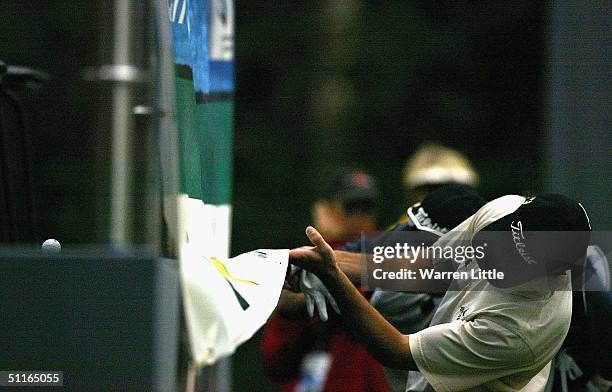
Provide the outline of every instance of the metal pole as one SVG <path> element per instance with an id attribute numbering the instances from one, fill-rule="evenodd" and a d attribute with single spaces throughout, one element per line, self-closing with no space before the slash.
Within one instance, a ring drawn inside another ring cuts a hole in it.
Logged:
<path id="1" fill-rule="evenodd" d="M 132 220 L 130 204 L 131 188 L 131 158 L 132 108 L 129 82 L 118 80 L 113 84 L 112 101 L 112 118 L 111 205 L 110 242 L 117 245 L 129 243 Z M 114 41 L 113 62 L 115 66 L 130 65 L 131 39 L 130 35 L 132 0 L 114 0 Z"/>

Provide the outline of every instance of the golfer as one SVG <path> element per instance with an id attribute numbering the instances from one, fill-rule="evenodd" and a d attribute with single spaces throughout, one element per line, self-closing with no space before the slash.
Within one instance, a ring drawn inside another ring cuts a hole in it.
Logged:
<path id="1" fill-rule="evenodd" d="M 403 335 L 383 318 L 358 292 L 342 270 L 360 263 L 361 255 L 332 250 L 315 228 L 308 227 L 305 232 L 314 247 L 294 249 L 290 253 L 290 262 L 314 272 L 324 283 L 339 305 L 346 326 L 358 336 L 366 348 L 385 366 L 416 371 L 408 376 L 406 391 L 543 391 L 550 371 L 550 362 L 560 347 L 569 328 L 571 316 L 571 286 L 568 268 L 585 254 L 589 239 L 590 222 L 582 205 L 561 195 L 543 194 L 532 198 L 510 195 L 491 201 L 458 226 L 441 237 L 433 246 L 445 247 L 468 243 L 481 244 L 483 235 L 495 232 L 496 239 L 483 258 L 457 264 L 451 260 L 420 257 L 409 267 L 415 270 L 433 268 L 440 271 L 496 270 L 504 273 L 503 281 L 475 280 L 445 282 L 446 286 L 451 285 L 435 313 L 430 327 L 411 335 Z M 536 242 L 537 236 L 530 235 L 531 231 L 561 233 L 558 241 Z M 416 279 L 406 283 L 413 286 L 414 291 L 422 291 L 429 283 Z"/>

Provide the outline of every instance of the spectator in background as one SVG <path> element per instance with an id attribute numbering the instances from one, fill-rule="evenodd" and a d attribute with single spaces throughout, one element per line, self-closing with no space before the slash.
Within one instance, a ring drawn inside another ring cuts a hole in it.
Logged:
<path id="1" fill-rule="evenodd" d="M 455 150 L 436 143 L 425 143 L 418 147 L 411 157 L 406 162 L 403 174 L 403 182 L 404 188 L 407 194 L 407 205 L 411 205 L 422 201 L 425 196 L 442 185 L 452 183 L 472 186 L 476 187 L 479 181 L 479 177 L 473 165 L 465 155 Z"/>
<path id="2" fill-rule="evenodd" d="M 311 319 L 306 313 L 304 295 L 284 290 L 275 313 L 265 326 L 261 346 L 261 353 L 267 372 L 276 382 L 281 383 L 281 392 L 362 392 L 385 392 L 390 391 L 385 381 L 381 365 L 368 354 L 366 350 L 349 335 L 342 326 L 339 318 L 332 314 L 327 322 L 322 322 L 316 317 Z M 376 218 L 379 195 L 372 177 L 361 170 L 346 170 L 338 173 L 326 191 L 325 196 L 314 203 L 312 211 L 314 225 L 330 240 L 330 244 L 336 248 L 343 246 L 346 242 L 358 240 L 364 232 L 374 232 L 376 228 Z"/>
<path id="3" fill-rule="evenodd" d="M 379 194 L 372 177 L 361 170 L 343 170 L 337 174 L 325 192 L 324 197 L 315 202 L 312 211 L 314 226 L 327 235 L 334 244 L 341 246 L 346 242 L 359 240 L 363 232 L 371 232 L 376 230 L 377 205 L 379 201 Z"/>

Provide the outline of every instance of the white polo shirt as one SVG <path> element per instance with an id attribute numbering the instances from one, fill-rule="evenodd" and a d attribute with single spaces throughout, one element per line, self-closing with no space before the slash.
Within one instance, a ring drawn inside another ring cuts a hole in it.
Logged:
<path id="1" fill-rule="evenodd" d="M 510 289 L 497 289 L 484 279 L 468 282 L 453 282 L 456 291 L 447 291 L 428 328 L 409 336 L 412 355 L 420 372 L 409 372 L 406 391 L 514 391 L 535 392 L 544 391 L 550 368 L 550 361 L 560 348 L 569 329 L 572 303 L 570 276 L 566 275 L 541 278 Z M 488 203 L 472 216 L 437 241 L 436 246 L 448 246 L 461 241 L 471 241 L 474 234 L 489 224 L 513 212 L 527 200 L 522 196 L 510 195 L 499 198 Z M 460 269 L 479 269 L 477 262 L 472 262 L 467 265 L 460 265 Z M 545 288 L 553 284 L 563 289 L 554 291 Z"/>

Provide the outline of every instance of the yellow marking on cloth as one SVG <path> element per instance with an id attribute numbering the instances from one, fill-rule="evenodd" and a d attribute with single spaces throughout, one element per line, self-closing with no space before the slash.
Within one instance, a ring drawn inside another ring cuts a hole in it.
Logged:
<path id="1" fill-rule="evenodd" d="M 209 259 L 217 271 L 223 276 L 228 279 L 239 282 L 252 284 L 256 285 L 260 285 L 254 281 L 238 278 L 234 276 L 229 272 L 224 264 L 216 258 L 214 257 L 210 257 Z"/>

